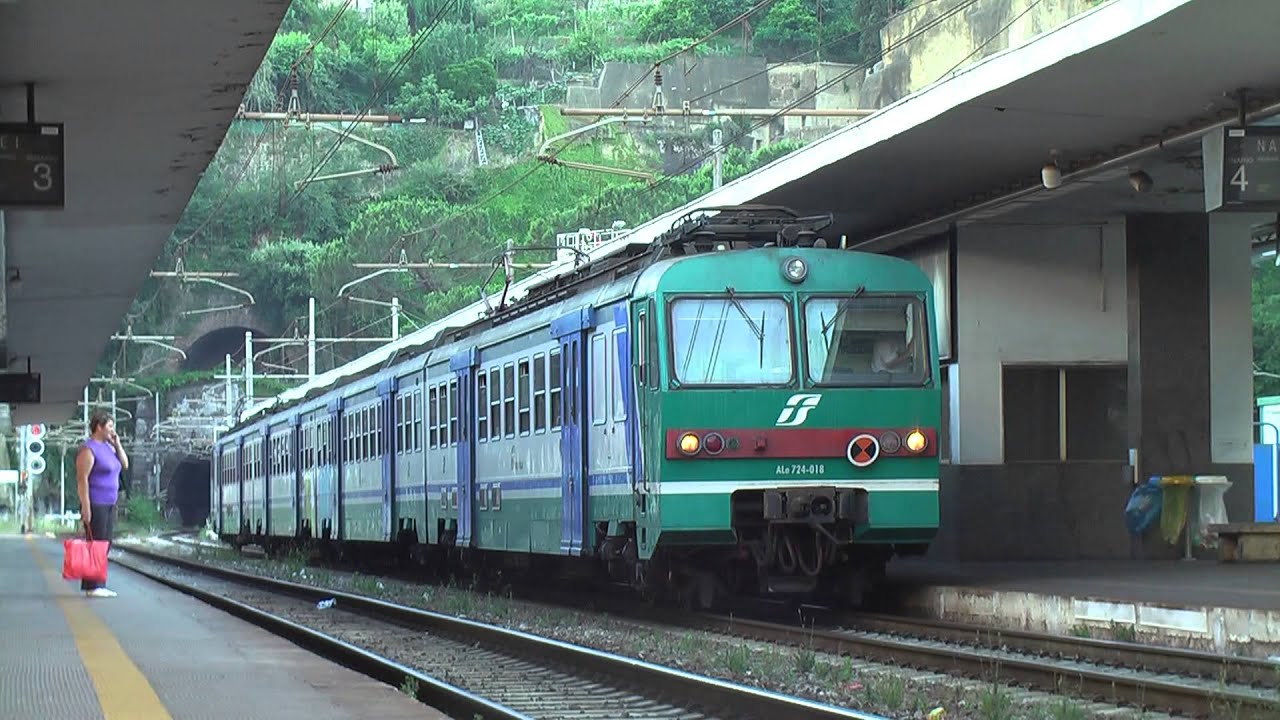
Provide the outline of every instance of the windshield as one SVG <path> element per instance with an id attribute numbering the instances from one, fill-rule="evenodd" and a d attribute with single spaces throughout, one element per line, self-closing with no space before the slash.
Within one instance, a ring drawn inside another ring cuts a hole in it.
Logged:
<path id="1" fill-rule="evenodd" d="M 809 379 L 816 384 L 855 386 L 920 386 L 929 378 L 921 301 L 910 297 L 872 297 L 851 295 L 846 297 L 812 298 L 805 302 L 805 338 Z"/>
<path id="2" fill-rule="evenodd" d="M 671 305 L 671 335 L 673 347 L 673 377 L 681 385 L 779 385 L 789 383 L 793 378 L 790 313 L 783 299 L 750 297 L 730 293 L 723 297 L 677 299 Z"/>

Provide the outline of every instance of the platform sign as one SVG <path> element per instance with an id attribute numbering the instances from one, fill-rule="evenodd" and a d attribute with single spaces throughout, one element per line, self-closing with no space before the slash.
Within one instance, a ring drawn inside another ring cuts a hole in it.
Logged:
<path id="1" fill-rule="evenodd" d="M 65 202 L 64 128 L 61 123 L 0 123 L 0 208 L 27 208 L 62 209 Z"/>
<path id="2" fill-rule="evenodd" d="M 1271 212 L 1280 211 L 1280 127 L 1224 128 L 1204 136 L 1202 142 L 1204 169 L 1206 211 Z"/>

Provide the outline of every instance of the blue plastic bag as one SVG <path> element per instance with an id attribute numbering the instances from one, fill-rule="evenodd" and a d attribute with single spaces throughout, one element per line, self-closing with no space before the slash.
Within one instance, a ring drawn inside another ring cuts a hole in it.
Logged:
<path id="1" fill-rule="evenodd" d="M 1162 490 L 1158 485 L 1144 484 L 1135 488 L 1125 508 L 1125 521 L 1128 531 L 1135 536 L 1141 536 L 1153 525 L 1158 522 L 1161 515 L 1162 503 Z"/>

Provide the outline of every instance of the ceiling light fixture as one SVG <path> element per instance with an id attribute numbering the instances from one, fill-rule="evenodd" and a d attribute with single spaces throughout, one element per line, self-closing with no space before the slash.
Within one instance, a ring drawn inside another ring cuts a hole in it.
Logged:
<path id="1" fill-rule="evenodd" d="M 1062 184 L 1062 173 L 1056 161 L 1057 151 L 1051 149 L 1050 154 L 1051 160 L 1043 166 L 1041 171 L 1042 183 L 1045 188 L 1050 190 L 1055 189 Z"/>
<path id="2" fill-rule="evenodd" d="M 1137 193 L 1147 193 L 1152 190 L 1154 183 L 1153 178 L 1144 171 L 1141 170 L 1130 173 L 1129 178 L 1130 184 Z"/>

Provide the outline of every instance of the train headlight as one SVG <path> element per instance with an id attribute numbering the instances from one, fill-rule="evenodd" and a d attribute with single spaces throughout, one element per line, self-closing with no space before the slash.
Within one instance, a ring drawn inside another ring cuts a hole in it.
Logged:
<path id="1" fill-rule="evenodd" d="M 927 446 L 927 439 L 925 435 L 918 430 L 913 430 L 907 436 L 905 442 L 906 447 L 910 452 L 918 454 L 924 451 Z"/>
<path id="2" fill-rule="evenodd" d="M 896 432 L 890 430 L 882 434 L 879 441 L 882 449 L 885 453 L 892 454 L 898 452 L 902 445 L 902 437 Z"/>
<path id="3" fill-rule="evenodd" d="M 802 282 L 807 276 L 808 270 L 807 265 L 804 260 L 798 257 L 793 257 L 784 261 L 782 269 L 784 277 L 789 281 L 795 283 Z"/>
<path id="4" fill-rule="evenodd" d="M 723 451 L 725 443 L 723 437 L 719 434 L 714 432 L 706 435 L 704 439 L 704 447 L 707 453 L 713 455 L 718 455 Z"/>
<path id="5" fill-rule="evenodd" d="M 701 447 L 701 443 L 697 435 L 693 433 L 684 433 L 679 440 L 679 447 L 682 453 L 690 456 L 696 454 Z"/>

